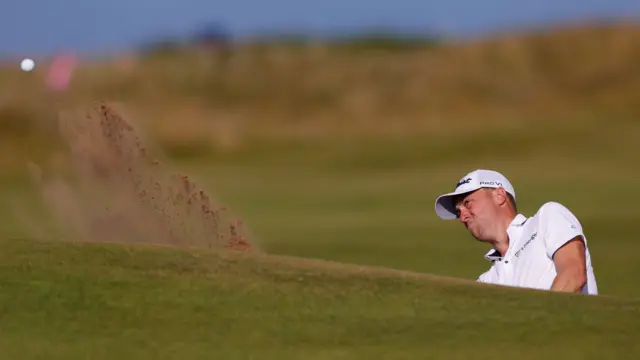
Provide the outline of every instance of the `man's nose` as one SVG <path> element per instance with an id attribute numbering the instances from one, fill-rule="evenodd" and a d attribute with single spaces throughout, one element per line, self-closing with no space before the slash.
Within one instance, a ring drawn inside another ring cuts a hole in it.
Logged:
<path id="1" fill-rule="evenodd" d="M 458 218 L 460 222 L 465 223 L 468 221 L 469 217 L 469 212 L 465 209 L 459 209 L 459 218 Z"/>

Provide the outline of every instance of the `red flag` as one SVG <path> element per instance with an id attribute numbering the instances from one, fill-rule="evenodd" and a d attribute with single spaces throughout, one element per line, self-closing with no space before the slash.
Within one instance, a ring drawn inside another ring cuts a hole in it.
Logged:
<path id="1" fill-rule="evenodd" d="M 49 88 L 55 91 L 61 91 L 66 90 L 69 85 L 77 61 L 74 55 L 70 54 L 63 54 L 56 57 L 51 64 L 48 70 L 46 81 Z"/>

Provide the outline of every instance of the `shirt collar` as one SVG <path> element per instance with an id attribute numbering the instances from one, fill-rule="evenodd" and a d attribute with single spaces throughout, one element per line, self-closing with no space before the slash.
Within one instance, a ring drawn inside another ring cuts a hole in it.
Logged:
<path id="1" fill-rule="evenodd" d="M 517 214 L 510 224 L 508 228 L 507 227 L 507 232 L 510 238 L 511 238 L 514 230 L 523 226 L 527 222 L 528 218 L 521 214 Z M 497 261 L 501 261 L 503 258 L 498 251 L 494 248 L 493 248 L 483 256 L 485 259 L 492 262 Z"/>
<path id="2" fill-rule="evenodd" d="M 522 214 L 517 214 L 510 224 L 509 228 L 514 227 L 519 227 L 523 225 L 528 219 L 527 217 Z"/>

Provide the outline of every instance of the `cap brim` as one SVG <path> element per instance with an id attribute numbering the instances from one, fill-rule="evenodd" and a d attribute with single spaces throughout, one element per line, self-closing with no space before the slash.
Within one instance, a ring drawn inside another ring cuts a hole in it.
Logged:
<path id="1" fill-rule="evenodd" d="M 446 220 L 452 220 L 457 219 L 457 216 L 454 202 L 453 200 L 455 196 L 459 195 L 459 193 L 453 192 L 446 194 L 441 195 L 436 199 L 435 206 L 435 212 L 441 219 Z"/>
<path id="2" fill-rule="evenodd" d="M 446 220 L 454 220 L 458 218 L 456 209 L 454 201 L 454 198 L 459 195 L 470 193 L 478 189 L 472 189 L 470 190 L 461 191 L 457 192 L 453 192 L 441 195 L 436 199 L 435 205 L 435 209 L 436 213 L 441 219 Z"/>

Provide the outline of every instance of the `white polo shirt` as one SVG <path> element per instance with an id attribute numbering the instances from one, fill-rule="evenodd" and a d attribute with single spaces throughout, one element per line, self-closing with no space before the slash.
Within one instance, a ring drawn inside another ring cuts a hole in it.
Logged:
<path id="1" fill-rule="evenodd" d="M 578 219 L 564 206 L 555 202 L 547 202 L 539 209 L 535 215 L 528 218 L 519 213 L 514 219 L 507 230 L 509 238 L 509 246 L 505 256 L 501 257 L 497 250 L 493 249 L 486 254 L 485 258 L 493 263 L 490 269 L 479 277 L 477 281 L 491 284 L 549 290 L 557 274 L 553 260 L 554 253 L 563 245 L 577 236 L 582 236 L 585 243 L 586 254 L 587 282 L 581 292 L 594 295 L 598 293 L 596 280 L 591 262 L 591 257 L 586 242 L 586 238 Z"/>

